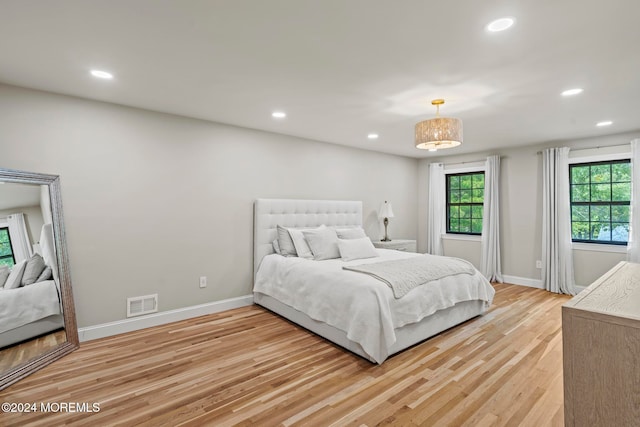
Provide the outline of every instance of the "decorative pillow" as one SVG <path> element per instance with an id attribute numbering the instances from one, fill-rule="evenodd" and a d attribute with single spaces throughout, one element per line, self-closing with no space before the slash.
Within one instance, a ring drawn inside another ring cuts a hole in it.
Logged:
<path id="1" fill-rule="evenodd" d="M 359 227 L 354 228 L 340 229 L 336 229 L 337 236 L 341 239 L 356 239 L 363 238 L 367 237 L 363 229 Z"/>
<path id="2" fill-rule="evenodd" d="M 278 224 L 277 229 L 278 241 L 278 245 L 280 249 L 280 254 L 286 256 L 297 256 L 296 248 L 295 247 L 291 236 L 287 228 L 282 227 Z"/>
<path id="3" fill-rule="evenodd" d="M 280 248 L 278 242 L 277 238 L 276 240 L 273 241 L 272 244 L 273 249 L 276 254 L 281 254 Z"/>
<path id="4" fill-rule="evenodd" d="M 42 273 L 40 275 L 36 280 L 36 283 L 52 279 L 52 270 L 50 266 L 46 266 Z"/>
<path id="5" fill-rule="evenodd" d="M 37 279 L 44 270 L 46 266 L 42 256 L 36 253 L 29 259 L 26 265 L 21 282 L 21 286 L 26 286 L 35 283 Z"/>
<path id="6" fill-rule="evenodd" d="M 4 289 L 15 289 L 20 287 L 22 278 L 27 262 L 27 260 L 24 260 L 14 265 L 5 284 Z"/>
<path id="7" fill-rule="evenodd" d="M 379 255 L 368 236 L 364 238 L 356 239 L 338 239 L 338 246 L 341 258 L 345 261 L 349 261 L 359 259 L 378 257 Z"/>
<path id="8" fill-rule="evenodd" d="M 313 228 L 297 229 L 293 228 L 289 228 L 288 230 L 293 242 L 298 257 L 309 259 L 313 259 L 314 256 L 304 236 L 303 231 L 315 230 Z M 317 228 L 318 229 L 327 228 L 324 224 Z"/>
<path id="9" fill-rule="evenodd" d="M 322 228 L 302 232 L 313 254 L 313 258 L 316 260 L 322 260 L 340 258 L 340 253 L 338 247 L 338 238 L 335 230 L 327 227 L 322 227 Z"/>
<path id="10" fill-rule="evenodd" d="M 5 266 L 5 267 L 0 268 L 0 288 L 3 288 L 7 279 L 9 276 L 10 272 L 9 268 Z"/>

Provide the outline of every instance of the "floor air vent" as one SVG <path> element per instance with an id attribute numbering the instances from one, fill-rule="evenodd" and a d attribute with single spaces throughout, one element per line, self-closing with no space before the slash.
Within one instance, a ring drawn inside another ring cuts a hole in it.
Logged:
<path id="1" fill-rule="evenodd" d="M 158 295 L 156 294 L 143 296 L 127 298 L 127 317 L 133 317 L 151 313 L 157 312 L 158 308 Z"/>

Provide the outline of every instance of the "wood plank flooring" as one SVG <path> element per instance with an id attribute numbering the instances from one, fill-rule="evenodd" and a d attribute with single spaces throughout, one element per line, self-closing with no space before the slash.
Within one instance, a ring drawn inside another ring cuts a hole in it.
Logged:
<path id="1" fill-rule="evenodd" d="M 0 372 L 5 372 L 34 358 L 56 347 L 66 341 L 66 332 L 62 329 L 57 331 L 49 333 L 27 341 L 4 348 L 0 352 Z"/>
<path id="2" fill-rule="evenodd" d="M 79 350 L 0 392 L 0 402 L 56 402 L 98 403 L 100 411 L 91 413 L 56 413 L 0 414 L 0 425 L 122 425 L 177 426 L 226 425 L 293 426 L 297 425 L 340 426 L 350 425 L 445 426 L 562 426 L 563 417 L 561 306 L 570 298 L 523 286 L 495 284 L 497 292 L 493 306 L 488 313 L 394 356 L 378 367 L 257 306 L 247 307 L 85 343 Z"/>

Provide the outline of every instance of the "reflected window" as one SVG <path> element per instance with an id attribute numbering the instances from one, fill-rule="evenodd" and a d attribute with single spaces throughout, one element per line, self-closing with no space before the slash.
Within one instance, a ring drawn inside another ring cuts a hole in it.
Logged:
<path id="1" fill-rule="evenodd" d="M 631 165 L 629 159 L 612 161 L 588 163 L 582 163 L 570 165 L 570 192 L 572 241 L 581 242 L 626 245 L 628 241 L 630 212 L 631 180 Z"/>
<path id="2" fill-rule="evenodd" d="M 6 266 L 11 267 L 15 264 L 15 260 L 8 227 L 0 227 L 0 266 Z"/>

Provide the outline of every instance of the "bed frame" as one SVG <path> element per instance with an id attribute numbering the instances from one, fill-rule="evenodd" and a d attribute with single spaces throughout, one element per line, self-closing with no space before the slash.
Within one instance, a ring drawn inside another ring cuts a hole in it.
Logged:
<path id="1" fill-rule="evenodd" d="M 267 255 L 274 253 L 272 243 L 277 237 L 277 225 L 288 227 L 312 227 L 321 225 L 334 226 L 362 226 L 362 201 L 301 200 L 285 199 L 256 199 L 254 206 L 254 277 L 263 258 Z M 437 312 L 417 323 L 404 326 L 395 330 L 397 340 L 389 350 L 389 355 L 399 352 L 456 325 L 457 325 L 481 314 L 487 310 L 483 301 L 467 301 Z M 316 321 L 305 314 L 271 297 L 254 291 L 254 302 L 358 355 L 373 362 L 359 344 L 348 339 L 346 333 L 323 322 Z"/>

